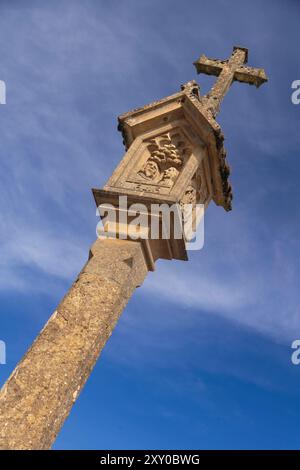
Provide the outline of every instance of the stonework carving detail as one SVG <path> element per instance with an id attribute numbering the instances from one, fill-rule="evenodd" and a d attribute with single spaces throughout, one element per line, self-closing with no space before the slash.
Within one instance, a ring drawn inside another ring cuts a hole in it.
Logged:
<path id="1" fill-rule="evenodd" d="M 201 165 L 197 170 L 193 176 L 182 197 L 180 201 L 180 206 L 182 211 L 183 219 L 184 223 L 192 218 L 192 228 L 195 232 L 198 222 L 197 221 L 197 212 L 199 215 L 199 209 L 197 208 L 197 204 L 203 204 L 207 203 L 209 195 L 205 176 L 204 171 Z"/>
<path id="2" fill-rule="evenodd" d="M 177 130 L 176 132 L 170 132 L 148 141 L 147 146 L 150 155 L 140 170 L 138 171 L 136 176 L 138 180 L 144 183 L 154 184 L 168 188 L 172 188 L 184 164 L 186 158 L 191 154 L 191 150 L 185 140 Z"/>
<path id="3" fill-rule="evenodd" d="M 181 208 L 183 208 L 185 204 L 194 204 L 192 205 L 201 204 L 205 204 L 209 195 L 204 173 L 202 168 L 199 168 L 194 175 L 192 179 L 180 201 Z"/>

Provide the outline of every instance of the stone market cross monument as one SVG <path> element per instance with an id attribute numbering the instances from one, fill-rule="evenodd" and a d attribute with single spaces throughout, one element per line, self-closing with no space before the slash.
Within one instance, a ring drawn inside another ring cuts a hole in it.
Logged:
<path id="1" fill-rule="evenodd" d="M 154 271 L 155 262 L 158 258 L 187 260 L 186 241 L 184 237 L 157 238 L 143 237 L 135 239 L 121 237 L 126 231 L 124 225 L 117 220 L 115 224 L 115 233 L 100 237 L 91 248 L 89 258 L 73 285 L 23 358 L 16 367 L 0 392 L 0 449 L 47 449 L 51 447 L 115 326 L 125 306 L 137 287 L 142 284 L 149 270 Z M 231 209 L 232 193 L 228 180 L 229 172 L 221 129 L 215 119 L 223 99 L 233 81 L 238 81 L 259 86 L 267 80 L 264 70 L 246 66 L 248 49 L 235 46 L 231 57 L 225 61 L 210 59 L 203 55 L 194 64 L 198 73 L 204 73 L 219 76 L 207 95 L 201 97 L 199 87 L 195 81 L 191 81 L 181 87 L 181 91 L 151 104 L 119 116 L 119 128 L 122 133 L 126 150 L 126 154 L 102 190 L 94 188 L 93 193 L 97 206 L 109 204 L 116 208 L 116 214 L 122 213 L 119 204 L 120 196 L 127 196 L 129 204 L 143 203 L 151 211 L 151 204 L 156 203 L 177 206 L 179 211 L 186 202 L 193 205 L 203 204 L 205 209 L 212 200 L 227 211 Z"/>

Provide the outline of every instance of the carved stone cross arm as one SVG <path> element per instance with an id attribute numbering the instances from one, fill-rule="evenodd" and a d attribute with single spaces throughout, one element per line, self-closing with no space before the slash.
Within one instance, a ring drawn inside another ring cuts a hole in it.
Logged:
<path id="1" fill-rule="evenodd" d="M 267 81 L 267 77 L 263 68 L 255 68 L 244 65 L 247 61 L 248 57 L 248 49 L 236 46 L 234 46 L 232 56 L 227 60 L 221 60 L 208 58 L 203 54 L 194 64 L 198 73 L 204 73 L 210 75 L 214 75 L 219 77 L 215 84 L 206 96 L 206 105 L 214 117 L 220 111 L 220 105 L 232 82 L 237 81 L 247 83 L 258 87 Z"/>

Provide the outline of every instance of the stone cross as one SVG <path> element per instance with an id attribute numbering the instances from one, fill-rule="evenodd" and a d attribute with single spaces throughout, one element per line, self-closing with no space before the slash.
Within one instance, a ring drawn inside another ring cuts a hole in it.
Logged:
<path id="1" fill-rule="evenodd" d="M 206 97 L 206 106 L 215 118 L 220 109 L 221 102 L 228 91 L 233 81 L 237 81 L 255 85 L 257 87 L 267 81 L 266 75 L 263 69 L 250 67 L 243 64 L 247 63 L 248 55 L 248 49 L 242 47 L 234 46 L 231 57 L 227 60 L 210 59 L 203 54 L 198 60 L 194 62 L 197 72 L 218 76 L 218 79 Z"/>
<path id="2" fill-rule="evenodd" d="M 181 87 L 181 91 L 163 99 L 119 116 L 119 127 L 127 151 L 103 189 L 92 189 L 97 207 L 104 209 L 103 224 L 98 233 L 99 237 L 90 250 L 89 259 L 72 286 L 23 358 L 16 367 L 0 392 L 0 449 L 47 449 L 51 447 L 115 326 L 125 306 L 137 287 L 141 285 L 148 272 L 154 270 L 158 258 L 187 260 L 187 240 L 184 233 L 177 238 L 172 230 L 166 237 L 166 223 L 162 211 L 154 212 L 154 206 L 171 208 L 169 223 L 173 228 L 187 203 L 193 207 L 201 204 L 205 209 L 212 200 L 226 210 L 231 210 L 231 188 L 228 181 L 229 169 L 223 144 L 224 137 L 214 117 L 225 94 L 233 79 L 258 84 L 266 80 L 264 72 L 242 67 L 246 59 L 245 49 L 237 48 L 227 62 L 213 61 L 202 56 L 196 64 L 199 72 L 212 73 L 220 76 L 208 97 L 201 97 L 196 81 L 191 81 Z M 142 205 L 147 216 L 147 221 L 139 225 L 132 214 L 132 203 L 136 207 Z M 159 236 L 153 237 L 148 222 L 148 215 L 156 221 L 159 229 Z M 107 221 L 106 214 L 112 208 L 116 219 Z M 134 238 L 127 229 L 137 228 L 138 236 Z"/>

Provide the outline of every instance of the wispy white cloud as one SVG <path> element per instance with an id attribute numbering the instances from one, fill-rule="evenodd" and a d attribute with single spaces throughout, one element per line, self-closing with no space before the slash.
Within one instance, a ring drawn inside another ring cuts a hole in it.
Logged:
<path id="1" fill-rule="evenodd" d="M 144 288 L 149 294 L 164 298 L 172 304 L 190 307 L 199 311 L 216 313 L 242 325 L 247 326 L 284 342 L 300 330 L 300 297 L 297 287 L 299 283 L 299 272 L 294 263 L 295 255 L 299 250 L 299 240 L 294 237 L 293 230 L 287 229 L 278 233 L 273 233 L 273 227 L 269 227 L 261 221 L 260 227 L 252 220 L 247 219 L 247 208 L 244 212 L 240 211 L 236 217 L 230 217 L 229 223 L 222 223 L 222 231 L 219 230 L 217 209 L 213 212 L 214 221 L 210 215 L 208 223 L 213 224 L 206 232 L 207 241 L 202 251 L 192 252 L 188 263 L 172 262 L 175 266 L 170 266 L 170 262 L 157 262 L 157 270 L 145 283 Z"/>

